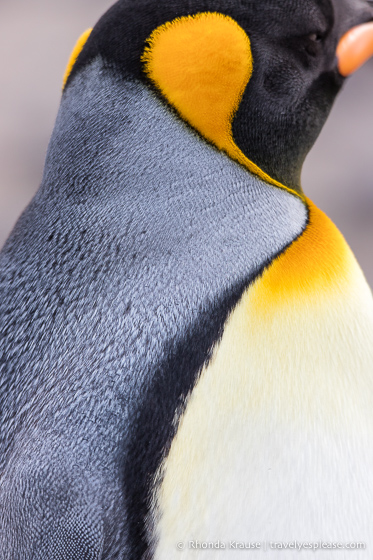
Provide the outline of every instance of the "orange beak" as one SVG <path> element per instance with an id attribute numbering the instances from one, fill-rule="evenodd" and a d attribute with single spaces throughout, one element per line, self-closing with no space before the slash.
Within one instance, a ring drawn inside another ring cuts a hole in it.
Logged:
<path id="1" fill-rule="evenodd" d="M 359 25 L 349 30 L 341 39 L 338 45 L 336 54 L 338 61 L 338 68 L 341 75 L 345 77 L 349 76 L 364 64 L 367 60 L 373 56 L 373 21 L 365 24 Z"/>

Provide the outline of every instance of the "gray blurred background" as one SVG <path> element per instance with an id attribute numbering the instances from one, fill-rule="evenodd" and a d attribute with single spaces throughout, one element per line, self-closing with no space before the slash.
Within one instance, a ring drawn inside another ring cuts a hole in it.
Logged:
<path id="1" fill-rule="evenodd" d="M 1 247 L 21 212 L 31 199 L 40 184 L 47 145 L 51 134 L 59 104 L 63 74 L 72 49 L 83 30 L 93 26 L 102 13 L 112 4 L 112 0 L 0 0 L 0 243 Z M 306 161 L 303 176 L 303 188 L 307 195 L 334 220 L 354 250 L 371 286 L 373 282 L 372 242 L 373 238 L 373 180 L 372 176 L 373 144 L 373 59 L 348 80 L 317 143 Z"/>

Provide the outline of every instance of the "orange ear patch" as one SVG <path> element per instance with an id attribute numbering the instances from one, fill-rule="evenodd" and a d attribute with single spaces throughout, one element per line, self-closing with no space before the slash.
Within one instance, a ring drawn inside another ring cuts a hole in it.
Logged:
<path id="1" fill-rule="evenodd" d="M 212 13 L 182 18 L 166 24 L 155 30 L 148 41 L 150 46 L 146 49 L 143 58 L 147 75 L 161 90 L 165 96 L 187 121 L 220 149 L 226 148 L 231 130 L 232 118 L 238 107 L 245 88 L 252 74 L 252 59 L 249 39 L 241 27 L 229 17 Z"/>
<path id="2" fill-rule="evenodd" d="M 147 40 L 148 45 L 142 57 L 146 74 L 173 107 L 179 112 L 180 116 L 192 126 L 205 138 L 234 159 L 267 182 L 294 192 L 270 177 L 244 155 L 234 141 L 232 133 L 232 122 L 253 71 L 253 60 L 249 38 L 246 33 L 231 17 L 218 13 L 201 13 L 196 15 L 178 18 L 157 28 Z"/>
<path id="3" fill-rule="evenodd" d="M 65 87 L 66 83 L 74 65 L 77 59 L 88 39 L 92 31 L 92 28 L 87 30 L 81 35 L 76 44 L 71 55 L 64 75 L 63 82 L 63 88 Z"/>

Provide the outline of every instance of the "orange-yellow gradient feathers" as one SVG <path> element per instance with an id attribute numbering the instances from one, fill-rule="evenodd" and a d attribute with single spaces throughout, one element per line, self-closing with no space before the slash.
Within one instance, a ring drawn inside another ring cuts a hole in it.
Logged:
<path id="1" fill-rule="evenodd" d="M 281 307 L 290 305 L 299 306 L 299 302 L 327 299 L 334 297 L 340 297 L 348 285 L 355 284 L 356 274 L 360 276 L 361 272 L 352 253 L 343 236 L 330 219 L 309 200 L 307 200 L 309 211 L 309 223 L 302 235 L 282 254 L 275 260 L 252 289 L 250 305 L 255 307 L 256 311 L 262 314 L 277 312 Z"/>

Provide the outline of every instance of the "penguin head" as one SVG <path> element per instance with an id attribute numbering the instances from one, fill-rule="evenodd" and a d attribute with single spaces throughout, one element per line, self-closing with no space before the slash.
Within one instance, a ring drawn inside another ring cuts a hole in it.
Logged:
<path id="1" fill-rule="evenodd" d="M 208 141 L 269 182 L 301 192 L 300 176 L 304 159 L 318 136 L 344 80 L 336 54 L 341 39 L 350 29 L 373 20 L 373 3 L 366 0 L 176 0 L 120 0 L 101 19 L 91 33 L 69 75 L 66 87 L 77 72 L 97 56 L 101 56 L 106 64 L 122 74 L 125 79 L 141 81 L 151 88 L 186 122 Z"/>

